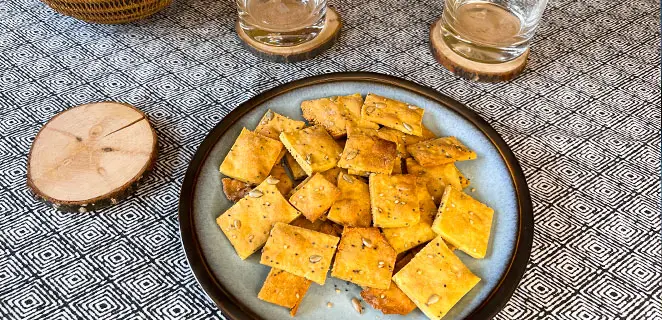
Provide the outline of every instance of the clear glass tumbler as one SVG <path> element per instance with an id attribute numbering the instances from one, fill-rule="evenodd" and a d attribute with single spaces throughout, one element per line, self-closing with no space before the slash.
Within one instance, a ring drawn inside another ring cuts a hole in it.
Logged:
<path id="1" fill-rule="evenodd" d="M 516 58 L 526 51 L 538 25 L 546 4 L 548 0 L 445 0 L 444 9 L 442 16 L 442 28 L 443 38 L 447 45 L 455 52 L 471 60 L 487 63 L 502 63 Z"/>
<path id="2" fill-rule="evenodd" d="M 236 0 L 238 9 L 238 17 L 240 26 L 248 36 L 259 42 L 274 46 L 293 46 L 309 41 L 316 37 L 324 27 L 326 14 L 326 0 Z"/>

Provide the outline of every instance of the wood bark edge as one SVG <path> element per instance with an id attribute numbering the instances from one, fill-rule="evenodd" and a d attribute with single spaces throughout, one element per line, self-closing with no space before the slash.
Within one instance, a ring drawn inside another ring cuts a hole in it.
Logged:
<path id="1" fill-rule="evenodd" d="M 26 183 L 28 187 L 37 200 L 43 201 L 59 211 L 68 212 L 78 212 L 83 213 L 89 211 L 93 211 L 116 204 L 121 200 L 126 198 L 134 192 L 138 187 L 141 181 L 147 174 L 153 170 L 158 154 L 158 144 L 156 132 L 146 116 L 142 111 L 129 104 L 115 101 L 103 101 L 105 102 L 123 105 L 131 108 L 141 114 L 143 118 L 141 120 L 147 121 L 152 135 L 153 140 L 152 151 L 148 160 L 140 171 L 140 173 L 121 186 L 103 195 L 83 201 L 64 201 L 56 199 L 44 194 L 34 183 L 31 176 L 30 163 L 33 150 L 33 146 L 31 146 L 28 156 L 27 166 Z M 34 143 L 47 125 L 52 121 L 67 111 L 68 109 L 57 114 L 48 121 L 38 132 L 33 141 Z M 82 106 L 90 105 L 95 103 L 79 105 Z"/>

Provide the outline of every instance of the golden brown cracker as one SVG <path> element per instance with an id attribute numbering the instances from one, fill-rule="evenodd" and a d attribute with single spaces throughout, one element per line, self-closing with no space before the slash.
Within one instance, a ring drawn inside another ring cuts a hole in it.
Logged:
<path id="1" fill-rule="evenodd" d="M 285 160 L 287 165 L 294 180 L 299 180 L 304 178 L 308 176 L 307 175 L 306 173 L 296 161 L 294 157 L 288 152 L 286 150 Z"/>
<path id="2" fill-rule="evenodd" d="M 486 254 L 493 218 L 494 210 L 464 193 L 450 186 L 447 186 L 444 193 L 437 215 L 433 223 L 432 228 L 436 233 L 442 236 L 444 240 L 471 256 L 478 259 L 484 258 Z"/>
<path id="3" fill-rule="evenodd" d="M 437 235 L 431 228 L 432 223 L 437 211 L 437 207 L 423 184 L 421 183 L 417 188 L 417 196 L 419 201 L 420 219 L 419 223 L 407 227 L 393 228 L 384 228 L 383 233 L 387 240 L 397 253 L 401 253 L 428 241 L 434 239 Z"/>
<path id="4" fill-rule="evenodd" d="M 384 314 L 396 314 L 405 315 L 416 309 L 416 305 L 407 297 L 403 291 L 399 289 L 395 283 L 391 282 L 389 289 L 364 288 L 360 294 L 364 301 L 375 309 L 380 311 Z"/>
<path id="5" fill-rule="evenodd" d="M 360 94 L 354 94 L 354 95 L 315 99 L 316 100 L 307 100 L 302 102 L 301 106 L 303 117 L 313 124 L 323 126 L 335 139 L 345 136 L 347 132 L 346 128 L 349 124 L 363 127 L 380 128 L 377 124 L 361 119 L 360 112 L 363 100 Z"/>
<path id="6" fill-rule="evenodd" d="M 321 126 L 334 138 L 338 138 L 346 135 L 346 126 L 348 121 L 347 116 L 348 112 L 345 107 L 338 104 L 330 98 L 323 98 L 319 99 L 302 101 L 301 106 L 302 113 L 304 118 L 313 124 Z"/>
<path id="7" fill-rule="evenodd" d="M 279 140 L 280 133 L 290 131 L 297 130 L 301 129 L 305 127 L 305 122 L 291 119 L 289 118 L 274 112 L 272 110 L 268 110 L 262 118 L 259 123 L 255 130 L 256 133 L 263 135 L 275 140 Z"/>
<path id="8" fill-rule="evenodd" d="M 372 220 L 372 216 L 370 210 L 370 197 L 368 184 L 364 182 L 360 179 L 347 173 L 340 172 L 337 181 L 337 185 L 341 192 L 340 196 L 332 205 L 327 216 L 328 219 L 343 226 L 358 227 L 370 227 Z"/>
<path id="9" fill-rule="evenodd" d="M 323 174 L 316 173 L 301 186 L 290 198 L 290 203 L 302 213 L 307 218 L 313 222 L 318 219 L 330 208 L 333 203 L 340 195 L 340 190 L 334 185 L 324 178 Z"/>
<path id="10" fill-rule="evenodd" d="M 264 181 L 215 220 L 232 245 L 241 259 L 245 259 L 260 248 L 267 240 L 270 231 L 277 222 L 289 223 L 301 214 L 285 200 L 280 192 L 269 178 Z"/>
<path id="11" fill-rule="evenodd" d="M 277 223 L 273 228 L 267 241 L 263 249 L 260 263 L 266 265 L 284 270 L 291 273 L 313 281 L 321 285 L 325 283 L 326 276 L 338 243 L 339 238 L 322 233 L 282 223 Z"/>
<path id="12" fill-rule="evenodd" d="M 271 169 L 270 176 L 274 179 L 278 180 L 276 185 L 279 191 L 285 196 L 289 194 L 293 187 L 293 182 L 287 173 L 285 168 L 283 164 L 278 163 Z"/>
<path id="13" fill-rule="evenodd" d="M 331 275 L 337 278 L 355 283 L 361 286 L 366 286 L 381 289 L 388 289 L 390 285 L 393 269 L 395 264 L 396 254 L 381 233 L 378 228 L 360 228 L 346 227 L 343 231 L 333 267 Z"/>
<path id="14" fill-rule="evenodd" d="M 250 131 L 245 128 L 243 128 L 240 134 L 221 164 L 219 169 L 221 173 L 232 178 L 253 184 L 259 184 L 266 178 L 277 161 L 283 146 L 281 142 Z M 252 164 L 247 167 L 247 163 Z"/>
<path id="15" fill-rule="evenodd" d="M 327 132 L 322 126 L 312 126 L 304 129 L 281 133 L 280 139 L 296 161 L 309 176 L 316 172 L 323 172 L 336 166 L 340 157 L 342 150 L 331 136 Z"/>
<path id="16" fill-rule="evenodd" d="M 412 175 L 394 175 L 390 176 L 381 174 L 371 174 L 369 180 L 369 184 L 371 204 L 371 209 L 374 226 L 385 228 L 407 227 L 417 224 L 420 220 L 419 205 L 416 188 L 416 177 Z"/>
<path id="17" fill-rule="evenodd" d="M 352 134 L 348 139 L 339 162 L 338 163 L 339 167 L 356 171 L 390 174 L 393 169 L 397 154 L 395 143 L 375 137 L 361 134 Z"/>
<path id="18" fill-rule="evenodd" d="M 425 182 L 425 185 L 437 204 L 439 203 L 443 194 L 446 185 L 450 185 L 459 190 L 466 186 L 469 182 L 458 169 L 454 163 L 448 163 L 436 166 L 424 167 L 419 164 L 412 158 L 408 158 L 406 161 L 407 173 L 415 175 L 421 180 Z"/>
<path id="19" fill-rule="evenodd" d="M 270 272 L 265 280 L 261 289 L 258 294 L 258 298 L 264 301 L 292 309 L 292 316 L 296 315 L 296 309 L 303 299 L 312 281 L 276 268 L 271 268 Z"/>
<path id="20" fill-rule="evenodd" d="M 437 237 L 423 248 L 412 260 L 393 276 L 393 280 L 398 286 L 423 312 L 428 318 L 438 320 L 442 318 L 457 302 L 479 282 L 480 278 L 474 275 L 446 245 L 441 237 Z"/>
<path id="21" fill-rule="evenodd" d="M 362 107 L 362 118 L 405 133 L 417 136 L 422 136 L 423 132 L 422 125 L 422 120 L 425 109 L 399 101 L 372 94 L 368 94 Z"/>
<path id="22" fill-rule="evenodd" d="M 465 146 L 456 137 L 445 137 L 421 142 L 407 146 L 407 150 L 420 165 L 424 167 L 436 166 L 452 162 L 459 161 L 472 160 L 477 157 L 476 153 Z"/>

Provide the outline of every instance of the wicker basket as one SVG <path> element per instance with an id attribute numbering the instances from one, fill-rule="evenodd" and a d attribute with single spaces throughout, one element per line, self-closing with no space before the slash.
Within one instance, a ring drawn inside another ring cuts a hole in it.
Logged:
<path id="1" fill-rule="evenodd" d="M 58 12 L 87 22 L 109 24 L 115 24 L 131 22 L 145 18 L 159 11 L 171 3 L 172 0 L 41 0 L 45 3 Z"/>

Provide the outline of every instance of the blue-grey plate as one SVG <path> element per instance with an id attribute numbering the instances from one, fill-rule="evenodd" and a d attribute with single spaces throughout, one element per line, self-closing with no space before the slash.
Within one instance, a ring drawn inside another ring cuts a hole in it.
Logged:
<path id="1" fill-rule="evenodd" d="M 336 73 L 302 79 L 274 88 L 243 103 L 222 120 L 209 134 L 197 151 L 187 171 L 180 195 L 179 214 L 181 234 L 186 254 L 195 277 L 208 295 L 229 319 L 291 319 L 288 309 L 259 300 L 257 295 L 270 268 L 259 264 L 259 252 L 242 262 L 215 222 L 216 218 L 233 204 L 223 196 L 220 179 L 219 167 L 243 126 L 253 130 L 267 109 L 301 120 L 300 101 L 328 96 L 372 93 L 407 102 L 425 108 L 424 124 L 439 136 L 455 136 L 478 154 L 477 160 L 457 163 L 458 167 L 471 181 L 471 187 L 476 189 L 471 195 L 493 208 L 495 212 L 487 255 L 483 260 L 474 259 L 461 252 L 455 251 L 469 269 L 483 280 L 448 313 L 445 319 L 488 318 L 497 313 L 509 299 L 523 275 L 530 253 L 533 235 L 533 218 L 531 201 L 525 179 L 515 156 L 495 130 L 475 113 L 460 103 L 433 90 L 399 78 L 371 73 Z M 406 316 L 385 315 L 367 306 L 363 315 L 356 313 L 350 302 L 353 297 L 360 298 L 358 286 L 328 276 L 325 286 L 312 284 L 297 313 L 297 319 L 426 319 L 418 309 Z M 327 302 L 332 302 L 333 308 L 327 308 Z"/>

